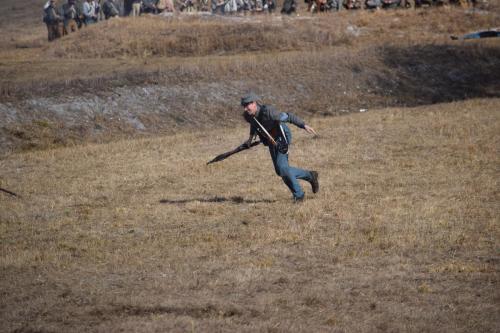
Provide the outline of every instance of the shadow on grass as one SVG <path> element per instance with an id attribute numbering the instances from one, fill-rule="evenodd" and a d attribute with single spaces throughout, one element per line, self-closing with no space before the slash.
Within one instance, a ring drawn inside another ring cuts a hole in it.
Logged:
<path id="1" fill-rule="evenodd" d="M 211 203 L 226 203 L 241 204 L 264 203 L 273 203 L 277 200 L 262 199 L 254 200 L 245 199 L 240 196 L 235 196 L 227 198 L 225 197 L 214 196 L 216 197 L 204 198 L 200 198 L 182 199 L 176 200 L 166 199 L 162 199 L 158 202 L 165 204 L 183 204 L 196 202 Z"/>
<path id="2" fill-rule="evenodd" d="M 240 316 L 244 313 L 239 309 L 230 307 L 226 309 L 217 307 L 211 304 L 207 304 L 198 306 L 194 305 L 182 307 L 183 306 L 148 306 L 126 305 L 117 305 L 112 308 L 95 309 L 90 312 L 90 315 L 105 318 L 111 316 L 118 316 L 122 317 L 131 316 L 142 316 L 146 317 L 154 315 L 159 315 L 168 314 L 182 316 L 187 316 L 195 318 L 207 318 L 216 316 L 229 317 Z"/>
<path id="3" fill-rule="evenodd" d="M 371 83 L 373 89 L 379 94 L 396 99 L 395 104 L 413 106 L 447 102 L 476 98 L 483 98 L 500 97 L 500 48 L 487 45 L 480 41 L 456 45 L 442 44 L 416 45 L 409 47 L 388 46 L 380 50 L 383 62 L 389 69 L 388 73 L 384 71 L 377 73 Z"/>

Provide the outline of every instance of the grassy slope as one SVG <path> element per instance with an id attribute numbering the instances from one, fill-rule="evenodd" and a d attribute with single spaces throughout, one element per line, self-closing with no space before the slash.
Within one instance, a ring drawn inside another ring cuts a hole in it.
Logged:
<path id="1" fill-rule="evenodd" d="M 4 24 L 7 33 L 0 39 L 2 62 L 0 67 L 2 90 L 14 89 L 13 85 L 19 85 L 16 89 L 23 92 L 23 85 L 32 85 L 39 89 L 46 88 L 59 82 L 71 87 L 71 80 L 94 79 L 104 80 L 107 86 L 114 83 L 134 83 L 126 73 L 160 71 L 167 76 L 172 68 L 183 67 L 192 61 L 209 73 L 210 80 L 218 79 L 220 56 L 227 56 L 235 62 L 239 61 L 246 65 L 245 54 L 264 54 L 263 58 L 251 60 L 257 64 L 266 65 L 265 57 L 273 57 L 277 52 L 296 51 L 304 53 L 303 58 L 309 58 L 311 51 L 327 50 L 334 54 L 332 47 L 350 46 L 351 53 L 364 52 L 367 61 L 379 54 L 371 49 L 388 46 L 413 47 L 439 45 L 458 45 L 449 41 L 449 34 L 459 35 L 477 29 L 485 29 L 500 24 L 500 17 L 493 11 L 486 14 L 477 14 L 453 8 L 437 10 L 362 12 L 312 16 L 305 12 L 301 18 L 277 16 L 254 16 L 229 19 L 199 18 L 174 18 L 142 17 L 138 19 L 124 18 L 103 22 L 79 31 L 53 43 L 47 43 L 43 24 L 30 20 L 21 25 L 15 11 L 8 11 Z M 275 75 L 284 69 L 284 65 L 279 65 L 271 73 L 267 67 L 267 73 Z M 82 72 L 82 66 L 93 69 Z M 204 57 L 205 61 L 200 62 L 198 57 Z M 26 16 L 35 14 L 26 12 Z M 318 60 L 313 58 L 313 64 Z"/>
<path id="2" fill-rule="evenodd" d="M 321 171 L 321 191 L 299 206 L 290 205 L 290 195 L 273 170 L 266 151 L 261 147 L 207 168 L 205 161 L 245 139 L 247 129 L 242 126 L 162 137 L 17 154 L 0 159 L 0 186 L 21 194 L 20 200 L 0 192 L 0 331 L 33 332 L 142 331 L 406 331 L 489 332 L 498 331 L 499 278 L 498 163 L 500 99 L 467 99 L 471 97 L 498 97 L 498 43 L 451 43 L 447 36 L 500 24 L 496 15 L 469 15 L 460 10 L 396 11 L 317 16 L 314 20 L 285 20 L 279 24 L 266 18 L 257 30 L 266 45 L 250 44 L 251 53 L 241 48 L 234 36 L 248 33 L 229 22 L 130 20 L 108 22 L 48 45 L 39 10 L 42 1 L 25 1 L 38 7 L 21 7 L 17 1 L 2 1 L 0 5 L 7 16 L 0 23 L 0 70 L 1 100 L 17 103 L 28 97 L 107 90 L 117 86 L 154 84 L 190 86 L 194 82 L 244 82 L 249 78 L 257 80 L 243 88 L 259 89 L 267 99 L 286 109 L 302 112 L 322 134 L 315 140 L 296 130 L 291 163 Z M 333 118 L 308 117 L 328 113 L 366 100 L 369 112 Z M 42 135 L 62 137 L 75 136 L 56 123 L 40 122 Z M 463 102 L 404 109 L 397 108 L 373 110 L 373 105 L 423 105 L 459 99 Z M 229 45 L 214 44 L 212 32 L 228 30 Z M 346 25 L 361 27 L 361 37 L 346 41 Z M 188 43 L 190 50 L 182 49 L 192 25 L 203 38 Z M 157 27 L 178 29 L 173 41 Z M 236 100 L 243 85 L 235 84 L 228 96 Z M 36 134 L 36 123 L 14 131 Z M 340 82 L 345 86 L 325 94 L 322 89 Z M 80 67 L 91 64 L 95 71 L 83 76 Z M 91 52 L 81 52 L 97 39 L 101 43 Z M 211 112 L 223 109 L 223 104 L 211 106 Z M 273 78 L 268 82 L 258 79 L 264 74 Z M 46 72 L 57 71 L 58 76 L 46 77 Z M 109 34 L 100 39 L 103 27 Z"/>
<path id="3" fill-rule="evenodd" d="M 222 125 L 234 124 L 233 109 L 243 91 L 254 90 L 281 109 L 294 112 L 304 117 L 329 115 L 364 108 L 423 105 L 475 98 L 498 97 L 500 89 L 500 51 L 496 39 L 464 42 L 451 41 L 448 36 L 500 25 L 500 16 L 494 11 L 473 13 L 455 8 L 433 10 L 361 12 L 347 12 L 313 16 L 302 12 L 300 17 L 254 16 L 234 18 L 170 18 L 144 17 L 135 20 L 127 18 L 100 23 L 50 44 L 46 42 L 43 24 L 13 11 L 2 23 L 6 33 L 0 39 L 0 154 L 18 150 L 30 150 L 83 142 L 102 142 L 121 137 L 168 133 L 174 128 L 185 129 L 206 125 L 211 128 L 222 123 L 215 115 L 221 115 L 226 122 Z M 115 105 L 129 105 L 130 97 L 135 103 L 126 111 L 146 125 L 144 130 L 136 130 L 127 122 L 128 116 L 116 115 Z M 155 90 L 148 100 L 140 91 L 143 87 Z M 13 123 L 9 118 L 10 109 L 15 109 Z M 183 92 L 175 98 L 169 98 L 173 92 Z M 69 104 L 75 100 L 81 109 Z"/>
<path id="4" fill-rule="evenodd" d="M 395 108 L 311 121 L 321 136 L 314 139 L 295 129 L 295 143 L 290 157 L 293 164 L 321 171 L 321 193 L 313 196 L 306 184 L 308 201 L 293 206 L 286 188 L 275 175 L 264 147 L 245 152 L 219 164 L 205 166 L 206 160 L 242 141 L 248 132 L 244 127 L 98 145 L 16 154 L 0 161 L 1 185 L 22 195 L 20 200 L 0 194 L 0 291 L 0 331 L 90 331 L 264 331 L 287 332 L 335 331 L 362 332 L 385 331 L 495 332 L 498 328 L 499 280 L 498 157 L 500 99 L 484 99 L 409 109 Z"/>

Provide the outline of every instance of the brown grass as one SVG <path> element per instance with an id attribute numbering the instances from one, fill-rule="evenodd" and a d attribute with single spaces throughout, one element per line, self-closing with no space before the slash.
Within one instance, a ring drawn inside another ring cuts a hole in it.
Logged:
<path id="1" fill-rule="evenodd" d="M 0 191 L 0 331 L 5 332 L 261 332 L 498 332 L 499 276 L 499 180 L 500 112 L 499 50 L 497 41 L 451 42 L 448 36 L 499 25 L 498 12 L 470 14 L 459 9 L 365 12 L 319 15 L 311 19 L 302 9 L 300 18 L 256 17 L 257 24 L 247 20 L 190 18 L 122 20 L 105 22 L 48 45 L 38 9 L 42 1 L 28 0 L 29 9 L 11 1 L 0 2 L 0 10 L 9 14 L 0 23 L 0 152 L 11 152 L 0 157 L 0 187 L 19 194 L 19 199 Z M 295 128 L 290 163 L 320 172 L 321 192 L 314 196 L 306 183 L 307 200 L 302 205 L 292 205 L 290 194 L 274 172 L 267 152 L 262 146 L 207 167 L 205 161 L 245 140 L 248 132 L 235 109 L 241 93 L 252 88 L 279 109 L 298 113 L 321 133 L 316 139 Z M 136 90 L 160 88 L 136 115 L 148 129 L 139 135 L 163 133 L 167 135 L 123 141 L 139 133 L 103 112 L 75 118 L 64 106 L 88 98 L 100 105 L 138 96 Z M 62 108 L 62 115 L 42 109 L 44 101 Z M 362 108 L 368 108 L 368 112 L 329 117 Z M 114 143 L 73 145 L 79 143 L 110 140 Z M 349 38 L 348 25 L 361 35 Z M 93 69 L 88 73 L 81 70 L 86 65 Z"/>
<path id="2" fill-rule="evenodd" d="M 5 121 L 0 128 L 0 137 L 5 138 L 0 153 L 23 149 L 37 149 L 89 141 L 104 142 L 120 137 L 156 134 L 189 129 L 203 129 L 235 124 L 239 97 L 244 91 L 253 90 L 282 109 L 304 116 L 328 116 L 378 107 L 427 105 L 471 98 L 498 97 L 500 89 L 499 68 L 500 50 L 493 41 L 480 44 L 454 45 L 444 43 L 401 45 L 393 44 L 372 48 L 350 46 L 336 47 L 334 52 L 327 50 L 309 52 L 307 58 L 302 51 L 272 53 L 272 58 L 268 55 L 210 56 L 185 59 L 175 58 L 165 64 L 153 61 L 151 66 L 161 66 L 161 70 L 137 69 L 133 68 L 122 74 L 111 74 L 110 78 L 88 78 L 75 72 L 75 80 L 42 85 L 36 83 L 18 86 L 9 83 L 8 90 L 19 120 L 14 123 L 0 113 L 0 122 Z M 117 117 L 113 105 L 114 101 L 129 106 L 129 99 L 134 101 L 132 112 L 145 125 L 145 130 L 139 131 Z M 66 114 L 46 111 L 52 103 L 64 108 L 71 108 L 72 96 L 76 96 L 77 103 L 91 102 L 86 108 L 93 113 L 89 118 L 83 112 L 79 117 L 75 110 Z M 141 92 L 141 87 L 155 91 L 147 100 Z M 93 62 L 97 68 L 109 66 L 104 58 L 101 63 Z M 61 66 L 70 66 L 72 59 L 62 60 Z M 49 94 L 49 99 L 37 97 Z"/>
<path id="3" fill-rule="evenodd" d="M 219 79 L 220 56 L 225 56 L 245 68 L 250 65 L 263 66 L 273 65 L 271 75 L 275 75 L 285 70 L 286 64 L 274 63 L 276 52 L 285 55 L 284 51 L 299 51 L 300 57 L 315 65 L 324 58 L 311 57 L 311 52 L 324 51 L 334 55 L 339 47 L 349 46 L 352 52 L 368 52 L 373 59 L 379 56 L 370 52 L 388 43 L 403 46 L 427 45 L 449 43 L 449 36 L 500 25 L 500 18 L 494 14 L 472 14 L 453 8 L 449 9 L 406 11 L 360 12 L 355 14 L 347 12 L 315 16 L 305 13 L 301 17 L 263 16 L 240 17 L 220 19 L 214 18 L 170 18 L 144 17 L 134 20 L 129 18 L 107 21 L 80 31 L 51 44 L 45 42 L 46 32 L 42 23 L 35 23 L 31 31 L 7 19 L 5 25 L 11 37 L 0 40 L 2 64 L 0 68 L 3 99 L 18 90 L 28 93 L 34 88 L 42 89 L 63 84 L 68 87 L 80 88 L 79 80 L 91 78 L 98 81 L 104 81 L 106 86 L 129 83 L 135 84 L 129 73 L 143 73 L 160 72 L 168 76 L 171 69 L 194 61 L 210 74 L 211 79 Z M 360 34 L 356 39 L 347 30 L 347 26 L 358 27 Z M 257 63 L 249 63 L 248 54 L 263 54 Z M 82 67 L 92 70 L 82 72 Z"/>
<path id="4" fill-rule="evenodd" d="M 91 27 L 71 36 L 62 42 L 50 47 L 44 51 L 60 58 L 77 58 L 86 59 L 90 58 L 137 57 L 141 58 L 178 56 L 183 57 L 193 57 L 211 55 L 227 55 L 252 52 L 269 52 L 322 47 L 345 43 L 347 39 L 343 36 L 334 36 L 335 32 L 328 29 L 320 29 L 309 23 L 304 26 L 299 30 L 288 24 L 282 22 L 275 15 L 254 18 L 262 23 L 258 24 L 250 18 L 237 17 L 233 18 L 198 18 L 166 19 L 162 17 L 141 17 L 137 19 L 123 19 L 107 21 Z"/>
<path id="5" fill-rule="evenodd" d="M 385 331 L 495 332 L 498 328 L 499 276 L 498 164 L 500 99 L 486 99 L 408 109 L 385 109 L 341 117 L 314 119 L 311 123 L 321 134 L 316 140 L 295 129 L 295 143 L 290 157 L 293 164 L 321 171 L 321 193 L 313 196 L 306 185 L 308 201 L 301 205 L 292 205 L 290 195 L 273 170 L 265 149 L 244 152 L 216 165 L 206 166 L 205 161 L 245 139 L 247 128 L 181 134 L 157 138 L 18 154 L 2 159 L 0 185 L 21 195 L 21 199 L 0 195 L 1 331 L 49 331 L 335 331 L 362 332 Z"/>

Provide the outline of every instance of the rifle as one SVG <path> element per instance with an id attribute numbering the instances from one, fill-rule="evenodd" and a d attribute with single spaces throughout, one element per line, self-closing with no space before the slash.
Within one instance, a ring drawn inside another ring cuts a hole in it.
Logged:
<path id="1" fill-rule="evenodd" d="M 266 137 L 269 143 L 277 148 L 280 153 L 285 154 L 288 152 L 288 142 L 285 134 L 281 125 L 280 123 L 279 128 L 283 137 L 283 140 L 280 140 L 276 141 L 273 137 L 258 120 L 254 117 L 252 119 L 257 126 L 257 131 Z"/>
<path id="2" fill-rule="evenodd" d="M 248 145 L 245 143 L 242 144 L 236 148 L 230 151 L 221 154 L 212 159 L 211 161 L 207 162 L 207 165 L 212 163 L 221 161 L 232 155 L 255 146 L 261 143 L 260 141 L 255 141 Z"/>
<path id="3" fill-rule="evenodd" d="M 15 193 L 6 189 L 0 187 L 0 191 L 6 193 L 15 197 L 20 197 Z"/>

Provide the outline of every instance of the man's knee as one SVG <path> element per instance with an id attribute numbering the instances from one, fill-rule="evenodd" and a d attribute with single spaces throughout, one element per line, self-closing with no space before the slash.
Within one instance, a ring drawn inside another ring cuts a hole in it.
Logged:
<path id="1" fill-rule="evenodd" d="M 279 167 L 275 169 L 275 170 L 278 176 L 282 177 L 283 178 L 289 178 L 291 177 L 289 167 Z"/>

